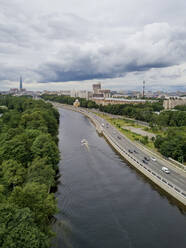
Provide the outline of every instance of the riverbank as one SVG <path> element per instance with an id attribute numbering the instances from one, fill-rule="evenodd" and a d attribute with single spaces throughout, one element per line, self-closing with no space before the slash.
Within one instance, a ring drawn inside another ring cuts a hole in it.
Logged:
<path id="1" fill-rule="evenodd" d="M 92 120 L 92 121 L 95 125 L 98 132 L 103 134 L 105 137 L 109 142 L 118 152 L 121 156 L 123 156 L 126 160 L 147 177 L 161 188 L 168 193 L 177 200 L 185 207 L 186 205 L 186 195 L 185 191 L 184 191 L 176 185 L 171 182 L 165 177 L 156 171 L 151 170 L 153 169 L 148 169 L 142 162 L 135 158 L 134 154 L 130 154 L 127 149 L 124 149 L 118 142 L 118 140 L 112 137 L 107 133 L 107 129 L 103 128 L 102 124 L 103 123 L 98 121 L 93 114 L 83 109 L 77 108 L 72 107 L 74 106 L 62 105 L 61 104 L 62 107 L 73 110 L 73 111 L 77 111 L 85 115 Z M 60 106 L 60 104 L 58 105 L 58 104 L 55 106 Z M 150 151 L 144 151 L 148 153 Z M 157 156 L 156 154 L 155 157 Z"/>
<path id="2" fill-rule="evenodd" d="M 84 247 L 89 248 L 114 248 L 112 247 L 123 248 L 139 247 L 148 248 L 157 248 L 157 245 L 164 248 L 175 248 L 179 239 L 179 248 L 185 248 L 186 238 L 185 234 L 186 224 L 185 213 L 181 205 L 168 194 L 163 191 L 145 176 L 124 160 L 108 142 L 107 143 L 103 136 L 97 134 L 95 127 L 90 120 L 80 113 L 59 108 L 60 117 L 59 136 L 59 148 L 63 159 L 59 162 L 59 168 L 61 176 L 56 195 L 58 202 L 58 212 L 56 216 L 57 220 L 55 226 L 56 237 L 55 242 L 52 246 L 54 248 L 70 248 L 68 247 L 80 248 Z M 89 146 L 89 150 L 80 144 L 82 139 L 87 139 Z M 62 224 L 65 220 L 65 226 Z"/>

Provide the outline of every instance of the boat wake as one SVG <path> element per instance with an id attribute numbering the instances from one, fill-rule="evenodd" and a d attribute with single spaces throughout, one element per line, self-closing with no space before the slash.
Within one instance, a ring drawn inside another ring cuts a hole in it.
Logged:
<path id="1" fill-rule="evenodd" d="M 81 141 L 81 145 L 86 147 L 89 152 L 89 148 L 88 141 L 86 139 L 82 139 Z"/>

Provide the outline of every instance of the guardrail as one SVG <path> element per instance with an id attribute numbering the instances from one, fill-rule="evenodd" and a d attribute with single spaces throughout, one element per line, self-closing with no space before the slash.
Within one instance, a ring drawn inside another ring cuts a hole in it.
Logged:
<path id="1" fill-rule="evenodd" d="M 103 134 L 107 137 L 109 137 L 110 141 L 111 139 L 113 143 L 123 152 L 131 159 L 136 162 L 139 166 L 146 170 L 147 172 L 151 174 L 151 176 L 156 177 L 156 179 L 160 180 L 163 183 L 167 185 L 170 189 L 175 191 L 175 193 L 180 194 L 180 196 L 184 198 L 185 201 L 186 197 L 186 193 L 181 189 L 175 185 L 173 184 L 169 181 L 156 172 L 155 172 L 151 169 L 150 169 L 143 164 L 139 160 L 135 158 L 122 147 L 119 145 L 118 144 L 111 136 L 104 131 L 103 130 Z"/>
<path id="2" fill-rule="evenodd" d="M 185 172 L 186 170 L 186 165 L 183 164 L 175 160 L 170 157 L 168 157 L 168 161 L 169 160 L 180 168 L 182 168 Z"/>
<path id="3" fill-rule="evenodd" d="M 155 182 L 157 184 L 166 191 L 172 195 L 170 192 L 174 191 L 174 194 L 180 196 L 180 198 L 176 197 L 176 199 L 180 201 L 185 205 L 186 201 L 186 192 L 185 192 L 181 189 L 166 179 L 156 172 L 149 168 L 143 164 L 139 160 L 134 157 L 120 145 L 118 145 L 117 141 L 111 136 L 105 132 L 104 128 L 101 125 L 98 120 L 94 118 L 93 114 L 83 110 L 79 109 L 74 109 L 74 107 L 72 106 L 65 107 L 65 108 L 82 113 L 83 114 L 90 118 L 96 126 L 99 131 L 101 130 L 104 136 L 114 144 L 115 148 L 117 147 L 119 150 L 120 151 L 126 155 L 122 157 L 125 157 L 127 160 L 127 157 L 135 163 L 135 164 L 136 165 L 132 164 L 143 173 L 142 169 L 144 169 L 147 174 L 146 177 L 149 173 L 150 177 L 149 177 L 151 180 L 151 177 L 155 179 Z M 164 188 L 159 185 L 161 184 L 162 184 L 169 188 L 170 190 L 168 191 Z M 156 180 L 159 181 L 159 184 L 156 181 Z"/>

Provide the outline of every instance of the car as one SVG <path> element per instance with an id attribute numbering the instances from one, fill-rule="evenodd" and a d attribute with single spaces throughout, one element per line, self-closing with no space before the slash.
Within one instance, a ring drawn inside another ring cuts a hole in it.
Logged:
<path id="1" fill-rule="evenodd" d="M 143 158 L 147 161 L 150 161 L 150 159 L 146 157 Z"/>
<path id="2" fill-rule="evenodd" d="M 102 127 L 106 126 L 103 124 L 105 123 L 100 124 L 102 125 Z"/>
<path id="3" fill-rule="evenodd" d="M 129 148 L 128 151 L 128 152 L 133 153 Z"/>
<path id="4" fill-rule="evenodd" d="M 168 168 L 166 167 L 162 167 L 162 171 L 166 173 L 166 174 L 170 174 L 170 172 Z"/>
<path id="5" fill-rule="evenodd" d="M 152 157 L 151 158 L 152 161 L 156 161 L 156 158 Z"/>
<path id="6" fill-rule="evenodd" d="M 148 164 L 148 162 L 146 160 L 142 160 L 143 163 Z"/>
<path id="7" fill-rule="evenodd" d="M 116 137 L 119 139 L 121 139 L 121 137 L 119 136 Z"/>
<path id="8" fill-rule="evenodd" d="M 134 149 L 134 153 L 138 154 L 139 153 L 135 150 Z"/>

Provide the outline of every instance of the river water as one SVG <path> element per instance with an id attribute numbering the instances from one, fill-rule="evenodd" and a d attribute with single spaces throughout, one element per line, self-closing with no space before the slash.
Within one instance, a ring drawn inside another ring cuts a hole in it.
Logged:
<path id="1" fill-rule="evenodd" d="M 59 165 L 61 175 L 57 193 L 59 213 L 56 215 L 57 221 L 54 226 L 56 237 L 52 247 L 57 248 L 66 248 L 70 247 L 77 248 L 176 248 L 186 248 L 186 215 L 184 211 L 168 197 L 123 160 L 107 143 L 104 138 L 98 135 L 92 123 L 84 116 L 78 113 L 67 110 L 60 109 L 59 147 L 61 152 L 62 159 Z M 89 142 L 89 147 L 81 146 L 81 140 L 85 138 Z"/>

